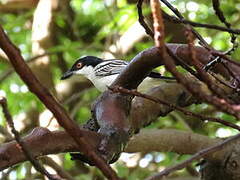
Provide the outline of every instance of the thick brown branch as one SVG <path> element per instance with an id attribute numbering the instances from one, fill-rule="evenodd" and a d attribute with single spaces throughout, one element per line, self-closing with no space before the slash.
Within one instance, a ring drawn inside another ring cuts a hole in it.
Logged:
<path id="1" fill-rule="evenodd" d="M 203 121 L 208 120 L 208 121 L 217 122 L 224 125 L 238 130 L 239 132 L 240 130 L 240 126 L 237 125 L 233 123 L 217 118 L 206 116 L 192 112 L 180 107 L 173 104 L 171 104 L 158 98 L 152 96 L 146 95 L 148 94 L 143 94 L 135 90 L 130 90 L 120 87 L 115 86 L 114 88 L 110 87 L 110 91 L 111 90 L 116 93 L 120 93 L 133 95 L 139 97 L 145 98 L 154 102 L 157 103 L 165 105 L 174 110 L 177 110 L 188 116 L 192 116 L 198 118 Z"/>
<path id="2" fill-rule="evenodd" d="M 30 149 L 34 157 L 36 157 L 49 154 L 53 154 L 62 152 L 66 152 L 79 151 L 78 145 L 75 142 L 66 132 L 62 131 L 58 131 L 52 132 L 45 128 L 40 128 L 40 127 L 34 129 L 31 134 L 30 134 L 24 138 L 23 139 L 24 142 L 27 148 Z M 2 170 L 9 166 L 10 165 L 11 166 L 18 163 L 26 160 L 26 158 L 20 149 L 16 146 L 16 143 L 17 142 L 14 141 L 4 144 L 1 145 L 0 155 L 1 163 L 0 169 Z M 89 131 L 82 130 L 83 132 L 83 136 L 88 139 L 90 145 L 92 145 L 95 149 L 101 137 L 101 135 L 97 135 L 96 133 Z"/>
<path id="3" fill-rule="evenodd" d="M 143 78 L 155 67 L 162 64 L 157 48 L 150 48 L 138 54 L 130 64 L 119 77 L 115 83 L 121 85 L 123 85 L 129 88 L 136 88 Z M 171 111 L 171 108 L 167 108 L 164 106 L 158 105 L 160 106 L 153 105 L 147 101 L 142 100 L 140 101 L 136 99 L 136 107 L 132 109 L 135 111 L 129 120 L 131 124 L 129 128 L 133 131 L 137 130 L 142 127 L 151 122 L 160 115 L 164 116 Z M 172 83 L 160 86 L 160 91 L 153 92 L 159 96 L 157 97 L 164 97 L 165 100 L 176 104 L 184 102 L 181 97 L 186 95 L 185 89 L 178 84 Z M 172 45 L 168 45 L 169 49 L 176 55 L 186 62 L 186 63 L 191 65 L 191 60 L 189 57 L 189 53 L 187 45 L 170 44 Z M 197 49 L 196 50 L 197 55 L 203 64 L 207 63 L 209 60 L 210 53 L 203 48 L 197 47 L 193 47 Z M 227 78 L 229 77 L 227 73 L 222 66 L 217 66 L 216 70 Z M 125 127 L 123 119 L 119 118 L 122 124 L 122 125 L 117 124 L 116 128 L 117 127 Z M 239 71 L 238 67 L 234 67 L 232 71 Z M 106 103 L 106 112 L 109 112 L 109 107 Z M 63 137 L 62 141 L 66 146 L 64 138 Z M 186 103 L 185 106 L 192 103 L 193 102 Z M 40 152 L 43 154 L 52 152 Z M 142 112 L 142 116 L 139 116 L 140 112 Z M 95 134 L 96 138 L 100 135 Z M 169 91 L 169 89 L 173 89 L 173 91 Z M 113 125 L 115 123 L 110 121 Z M 97 148 L 95 145 L 93 149 Z M 109 91 L 109 97 L 111 94 Z M 189 95 L 187 95 L 186 98 L 187 99 Z M 119 109 L 119 106 L 115 107 Z M 111 119 L 110 115 L 108 119 Z M 39 148 L 39 145 L 35 146 Z M 117 114 L 114 115 L 117 117 Z M 46 91 L 40 92 L 42 93 Z M 126 109 L 129 107 L 125 107 Z M 103 128 L 104 125 L 103 120 Z"/>
<path id="4" fill-rule="evenodd" d="M 135 136 L 131 139 L 125 151 L 126 152 L 137 152 L 168 151 L 175 152 L 181 154 L 193 154 L 198 151 L 202 149 L 206 148 L 222 140 L 218 139 L 211 139 L 205 136 L 177 130 L 172 130 L 146 130 Z M 54 131 L 52 132 L 45 128 L 39 128 L 34 129 L 32 133 L 23 139 L 24 143 L 25 143 L 27 148 L 30 149 L 34 156 L 35 157 L 65 152 L 71 152 L 78 151 L 78 146 L 74 141 L 66 132 L 62 131 Z M 0 145 L 0 170 L 6 169 L 6 168 L 27 160 L 22 151 L 17 148 L 15 140 L 11 142 Z M 98 148 L 97 147 L 101 140 L 102 136 L 94 132 L 83 130 L 84 137 L 87 138 L 94 148 Z M 227 149 L 224 149 L 218 153 L 207 157 L 209 159 L 214 160 L 218 160 L 222 158 L 224 154 L 228 152 L 231 148 Z M 182 146 L 182 144 L 186 144 L 186 146 Z"/>

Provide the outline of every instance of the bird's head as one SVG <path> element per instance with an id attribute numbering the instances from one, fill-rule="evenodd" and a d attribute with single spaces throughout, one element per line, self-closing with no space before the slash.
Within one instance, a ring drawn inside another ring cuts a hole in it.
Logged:
<path id="1" fill-rule="evenodd" d="M 73 75 L 77 74 L 87 76 L 93 71 L 95 66 L 102 62 L 103 60 L 94 56 L 88 56 L 81 58 L 77 60 L 69 70 L 62 75 L 61 80 L 63 80 L 69 78 Z"/>

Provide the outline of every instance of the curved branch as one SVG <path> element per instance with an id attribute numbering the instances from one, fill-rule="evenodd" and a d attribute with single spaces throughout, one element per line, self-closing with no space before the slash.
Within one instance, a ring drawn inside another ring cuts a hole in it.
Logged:
<path id="1" fill-rule="evenodd" d="M 108 139 L 101 144 L 100 148 L 105 155 L 107 159 L 118 156 L 121 151 L 122 147 L 127 143 L 129 137 L 135 132 L 147 124 L 145 120 L 141 118 L 134 121 L 130 118 L 129 113 L 133 96 L 129 95 L 123 95 L 118 93 L 114 94 L 109 91 L 105 91 L 100 97 L 97 101 L 93 107 L 93 116 L 100 127 L 99 132 L 106 135 Z M 122 72 L 111 86 L 120 86 L 127 89 L 135 89 L 150 72 L 154 68 L 158 66 L 163 65 L 163 60 L 157 48 L 153 47 L 148 49 L 141 52 L 133 58 L 131 62 Z M 167 46 L 172 53 L 182 59 L 185 63 L 192 65 L 191 57 L 190 59 L 189 54 L 189 50 L 186 45 L 176 44 L 168 44 Z M 205 64 L 210 61 L 211 53 L 205 49 L 201 47 L 193 47 L 201 63 Z M 189 81 L 185 78 L 188 84 L 189 84 L 195 88 L 200 90 L 205 93 L 207 88 L 204 86 L 199 84 L 197 80 L 193 79 Z M 181 87 L 178 92 L 177 88 L 172 95 L 166 99 L 166 102 L 170 100 L 172 96 L 177 99 L 172 103 L 174 104 L 178 103 L 179 92 L 186 93 L 189 98 L 189 95 L 184 88 Z M 229 78 L 230 76 L 226 70 L 222 65 L 218 65 L 215 70 L 226 78 Z M 145 119 L 149 119 L 148 123 L 151 123 L 154 118 L 156 118 L 156 114 L 152 115 L 149 113 L 145 113 L 149 116 Z M 237 73 L 239 72 L 240 68 L 232 64 L 232 70 Z M 112 143 L 116 144 L 115 150 L 110 150 L 107 146 Z M 164 61 L 172 61 L 172 58 L 170 56 L 166 56 Z M 164 113 L 168 113 L 172 109 L 168 108 Z M 229 94 L 232 94 L 231 91 L 227 90 Z M 163 112 L 159 108 L 158 112 L 161 111 L 160 114 Z M 137 118 L 141 116 L 135 114 Z M 208 90 L 206 94 L 209 94 Z M 190 104 L 184 101 L 186 104 Z"/>
<path id="2" fill-rule="evenodd" d="M 29 135 L 23 138 L 22 139 L 27 149 L 31 149 L 31 154 L 35 157 L 41 156 L 49 154 L 54 154 L 64 152 L 79 151 L 78 145 L 75 142 L 66 132 L 62 131 L 54 131 L 52 132 L 45 128 L 38 127 L 33 130 Z M 16 146 L 16 142 L 15 141 L 11 141 L 11 142 L 3 144 L 0 147 L 0 160 L 1 158 L 0 165 L 0 170 L 2 170 L 8 167 L 24 161 L 26 160 L 26 158 L 23 152 Z M 82 130 L 83 132 L 83 136 L 88 139 L 90 144 L 94 146 L 95 148 L 99 141 L 101 136 L 96 134 L 96 133 L 89 131 Z"/>
<path id="3" fill-rule="evenodd" d="M 140 133 L 134 136 L 131 139 L 125 150 L 127 152 L 133 153 L 134 152 L 151 152 L 155 151 L 160 152 L 174 152 L 180 154 L 193 154 L 198 151 L 211 146 L 216 143 L 221 142 L 221 140 L 219 139 L 210 139 L 209 137 L 189 132 L 179 130 L 167 129 L 158 130 L 156 129 L 153 129 L 149 130 L 144 130 Z M 216 159 L 220 158 L 220 156 L 216 158 Z"/>
<path id="4" fill-rule="evenodd" d="M 146 130 L 135 136 L 131 139 L 125 151 L 126 152 L 137 152 L 168 151 L 175 152 L 181 154 L 193 154 L 198 151 L 221 141 L 220 139 L 211 139 L 205 136 L 196 134 L 190 132 L 186 132 L 178 130 L 158 130 Z M 36 157 L 53 154 L 78 151 L 78 147 L 74 140 L 64 131 L 54 131 L 52 132 L 45 128 L 38 127 L 33 130 L 32 133 L 22 139 L 28 149 L 31 149 L 31 153 Z M 11 142 L 0 145 L 0 171 L 16 164 L 27 160 L 23 152 L 16 146 L 16 141 Z M 83 130 L 83 136 L 88 139 L 92 146 L 96 148 L 99 144 L 103 136 L 91 131 Z M 221 159 L 224 153 L 226 153 L 224 149 L 220 153 L 209 156 L 210 159 Z M 182 146 L 182 144 L 186 144 L 186 146 Z"/>

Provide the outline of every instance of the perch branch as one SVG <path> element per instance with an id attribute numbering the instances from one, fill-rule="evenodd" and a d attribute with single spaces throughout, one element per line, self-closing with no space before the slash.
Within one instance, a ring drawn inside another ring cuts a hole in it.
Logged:
<path id="1" fill-rule="evenodd" d="M 154 151 L 163 152 L 169 151 L 174 152 L 181 154 L 193 154 L 201 150 L 223 141 L 220 138 L 212 139 L 206 136 L 201 135 L 189 132 L 178 130 L 165 129 L 161 130 L 153 129 L 151 130 L 144 130 L 140 133 L 136 135 L 129 141 L 128 145 L 125 150 L 125 152 L 150 152 Z M 26 145 L 31 151 L 34 157 L 40 157 L 45 155 L 52 154 L 78 151 L 78 146 L 74 140 L 64 131 L 54 131 L 52 132 L 45 128 L 39 127 L 34 129 L 32 133 L 22 139 Z M 15 141 L 14 141 L 0 145 L 0 171 L 16 164 L 27 160 L 23 152 L 18 149 Z M 83 130 L 84 137 L 88 138 L 89 142 L 93 147 L 97 148 L 103 136 L 91 131 Z M 225 154 L 231 151 L 230 145 L 228 149 L 223 149 L 217 153 L 206 156 L 207 159 L 212 160 L 221 160 Z M 186 144 L 186 146 L 182 146 L 182 144 Z"/>
<path id="2" fill-rule="evenodd" d="M 239 131 L 240 131 L 240 127 L 237 125 L 233 123 L 226 121 L 222 119 L 206 116 L 192 112 L 180 107 L 173 104 L 171 104 L 158 98 L 152 96 L 146 95 L 148 94 L 143 94 L 135 90 L 130 90 L 120 87 L 114 86 L 116 87 L 109 87 L 109 89 L 116 93 L 121 92 L 119 93 L 129 94 L 140 97 L 145 98 L 154 102 L 157 103 L 165 105 L 174 110 L 177 110 L 188 116 L 192 116 L 198 118 L 203 121 L 209 120 L 207 121 L 217 122 L 224 125 L 238 130 Z"/>

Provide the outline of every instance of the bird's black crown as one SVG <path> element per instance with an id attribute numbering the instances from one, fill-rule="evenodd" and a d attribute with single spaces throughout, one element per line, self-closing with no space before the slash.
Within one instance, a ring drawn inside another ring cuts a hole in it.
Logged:
<path id="1" fill-rule="evenodd" d="M 76 61 L 72 67 L 72 68 L 77 67 L 75 66 L 79 63 L 82 63 L 83 66 L 90 66 L 90 65 L 94 67 L 103 61 L 102 59 L 94 56 L 88 56 L 81 58 Z"/>
<path id="2" fill-rule="evenodd" d="M 67 79 L 68 78 L 72 76 L 74 71 L 78 70 L 84 67 L 85 66 L 92 66 L 94 67 L 103 61 L 102 59 L 94 56 L 88 56 L 81 58 L 76 61 L 70 69 L 66 72 L 65 72 L 61 78 L 61 80 Z"/>

